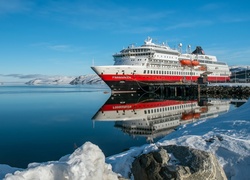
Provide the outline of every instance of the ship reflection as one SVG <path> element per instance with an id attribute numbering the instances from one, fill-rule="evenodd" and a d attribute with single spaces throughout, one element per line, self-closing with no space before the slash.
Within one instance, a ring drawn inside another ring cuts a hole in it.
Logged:
<path id="1" fill-rule="evenodd" d="M 192 122 L 216 117 L 220 114 L 228 112 L 230 105 L 230 101 L 216 99 L 218 100 L 204 98 L 198 101 L 198 97 L 187 97 L 183 98 L 179 96 L 177 97 L 168 97 L 153 93 L 140 94 L 136 93 L 131 94 L 128 93 L 124 94 L 113 94 L 93 117 L 93 121 L 115 121 L 115 127 L 120 128 L 123 132 L 135 137 L 144 137 L 151 142 L 155 139 L 166 135 L 173 131 L 180 125 Z"/>

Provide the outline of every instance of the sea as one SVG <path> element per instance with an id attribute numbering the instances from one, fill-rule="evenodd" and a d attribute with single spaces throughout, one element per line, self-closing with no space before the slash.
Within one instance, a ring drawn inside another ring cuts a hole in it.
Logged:
<path id="1" fill-rule="evenodd" d="M 135 93 L 126 95 L 120 94 L 113 95 L 108 87 L 104 85 L 23 85 L 0 85 L 0 164 L 7 164 L 13 167 L 26 168 L 29 163 L 39 162 L 55 161 L 66 155 L 70 154 L 77 148 L 89 141 L 99 146 L 106 157 L 125 151 L 132 147 L 154 142 L 157 141 L 172 131 L 178 130 L 178 126 L 171 126 L 171 128 L 163 128 L 157 131 L 149 128 L 142 128 L 127 124 L 121 126 L 124 121 L 143 119 L 145 121 L 144 114 L 150 112 L 143 110 L 143 106 L 137 106 L 139 110 L 129 109 L 130 113 L 121 107 L 128 108 L 128 104 L 137 104 L 147 102 L 149 107 L 153 104 L 154 107 L 158 107 L 157 102 L 167 101 L 163 95 L 143 93 L 139 94 Z M 215 117 L 237 108 L 236 104 L 226 103 L 231 100 L 223 100 L 226 107 L 216 106 L 213 111 L 212 106 L 215 99 L 207 100 L 206 105 L 211 108 L 211 112 L 206 112 L 198 117 L 191 117 L 198 121 L 200 117 L 203 120 L 209 120 L 209 117 Z M 160 124 L 166 121 L 160 119 L 156 114 L 150 118 L 154 119 L 158 119 Z M 185 104 L 185 100 L 178 98 L 178 102 Z M 118 104 L 118 109 L 114 110 L 113 104 Z M 168 116 L 173 116 L 176 121 L 177 114 Z M 115 116 L 112 116 L 112 106 L 114 111 Z M 159 109 L 164 111 L 164 106 Z M 171 99 L 171 103 L 175 100 L 176 99 Z M 98 120 L 96 119 L 99 112 Z M 186 121 L 186 123 L 194 121 Z"/>

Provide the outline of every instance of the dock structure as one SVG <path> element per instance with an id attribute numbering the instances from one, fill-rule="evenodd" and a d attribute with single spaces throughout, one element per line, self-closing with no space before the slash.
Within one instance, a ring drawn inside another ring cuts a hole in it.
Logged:
<path id="1" fill-rule="evenodd" d="M 168 97 L 174 96 L 175 97 L 197 97 L 198 93 L 198 88 L 197 84 L 170 84 L 161 86 L 157 89 L 153 92 L 163 94 Z"/>
<path id="2" fill-rule="evenodd" d="M 206 95 L 212 97 L 222 97 L 226 98 L 227 97 L 231 98 L 233 97 L 242 98 L 244 99 L 250 97 L 250 87 L 246 86 L 225 86 L 222 85 L 218 86 L 200 86 L 200 92 L 198 92 L 202 95 Z"/>
<path id="3" fill-rule="evenodd" d="M 151 85 L 149 86 L 143 90 L 136 91 L 138 92 L 142 92 L 162 94 L 163 95 L 169 97 L 173 96 L 174 97 L 179 97 L 177 96 L 184 97 L 189 97 L 187 96 L 196 97 L 207 96 L 211 97 L 220 98 L 234 97 L 241 98 L 246 98 L 250 97 L 250 87 L 246 86 L 228 86 L 224 85 L 216 86 L 204 84 L 190 83 L 161 83 L 163 84 Z"/>

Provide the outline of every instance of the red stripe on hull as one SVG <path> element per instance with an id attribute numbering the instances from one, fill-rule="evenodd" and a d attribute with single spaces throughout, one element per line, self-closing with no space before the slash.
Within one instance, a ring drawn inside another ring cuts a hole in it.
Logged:
<path id="1" fill-rule="evenodd" d="M 103 74 L 99 76 L 101 77 L 103 81 L 132 81 L 153 82 L 151 81 L 158 82 L 166 81 L 169 82 L 179 82 L 185 79 L 185 80 L 190 81 L 197 81 L 197 80 L 199 76 L 181 76 L 161 75 L 115 75 L 107 74 Z M 208 77 L 208 81 L 215 81 L 213 82 L 220 81 L 229 81 L 230 79 L 230 78 L 225 76 L 223 77 L 219 76 L 217 77 Z"/>
<path id="2" fill-rule="evenodd" d="M 196 102 L 198 101 L 183 101 L 167 100 L 168 101 L 154 102 L 137 103 L 129 104 L 110 104 L 104 105 L 101 109 L 101 111 L 106 111 L 123 110 L 130 110 L 141 109 L 152 108 L 166 106 L 170 106 L 184 104 Z"/>

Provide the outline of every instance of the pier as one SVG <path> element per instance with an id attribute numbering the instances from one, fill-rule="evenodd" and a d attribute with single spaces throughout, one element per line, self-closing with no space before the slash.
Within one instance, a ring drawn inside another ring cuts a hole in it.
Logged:
<path id="1" fill-rule="evenodd" d="M 215 85 L 199 84 L 195 83 L 191 84 L 186 84 L 178 83 L 180 84 L 175 84 L 171 83 L 173 84 L 169 84 L 153 85 L 149 86 L 146 91 L 144 89 L 144 92 L 148 92 L 152 93 L 163 94 L 164 96 L 171 97 L 171 96 L 176 97 L 187 97 L 189 96 L 194 97 L 198 97 L 207 96 L 217 98 L 240 98 L 245 99 L 249 97 L 250 97 L 250 87 L 246 86 L 241 86 Z M 142 90 L 138 91 L 136 92 L 142 92 L 140 91 Z"/>
<path id="2" fill-rule="evenodd" d="M 212 97 L 221 98 L 232 98 L 245 99 L 249 97 L 250 97 L 250 87 L 246 86 L 222 86 L 224 85 L 216 86 L 208 86 L 200 85 L 199 92 L 200 95 L 204 95 Z"/>

